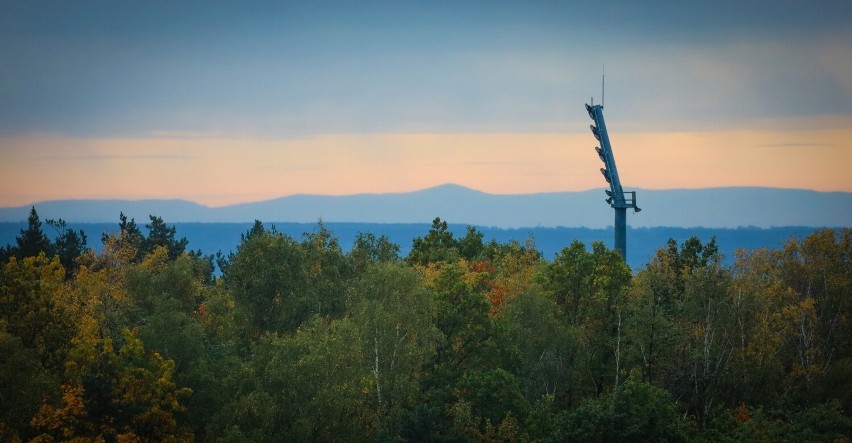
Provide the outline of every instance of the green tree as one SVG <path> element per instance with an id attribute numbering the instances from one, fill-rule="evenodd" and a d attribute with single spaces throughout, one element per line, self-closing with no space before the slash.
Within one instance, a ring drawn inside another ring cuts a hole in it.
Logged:
<path id="1" fill-rule="evenodd" d="M 59 382 L 59 374 L 53 371 L 49 371 L 43 366 L 41 357 L 33 348 L 24 346 L 20 338 L 8 333 L 5 329 L 5 322 L 0 319 L 0 354 L 4 356 L 0 361 L 0 438 L 4 441 L 15 441 L 15 438 L 30 438 L 32 433 L 29 424 L 30 420 L 37 412 L 41 403 L 41 399 L 53 394 Z"/>
<path id="2" fill-rule="evenodd" d="M 839 386 L 851 386 L 847 377 L 842 375 L 852 366 L 852 334 L 850 326 L 852 317 L 852 229 L 844 228 L 838 231 L 827 229 L 816 232 L 801 241 L 795 238 L 785 244 L 783 250 L 782 273 L 785 282 L 795 295 L 795 303 L 786 310 L 795 325 L 795 337 L 794 341 L 795 357 L 790 375 L 794 395 L 802 401 L 809 402 L 838 398 L 840 392 L 849 390 L 838 389 Z M 847 406 L 852 404 L 852 395 L 841 395 Z"/>
<path id="3" fill-rule="evenodd" d="M 371 233 L 358 233 L 354 242 L 353 247 L 349 254 L 357 270 L 362 271 L 371 263 L 380 263 L 395 262 L 400 260 L 399 252 L 401 248 L 389 240 L 387 236 L 383 235 L 377 237 Z"/>
<path id="4" fill-rule="evenodd" d="M 731 298 L 731 274 L 722 264 L 714 238 L 705 245 L 695 236 L 681 244 L 680 250 L 674 240 L 669 241 L 666 248 L 659 250 L 652 261 L 635 278 L 630 305 L 632 312 L 629 328 L 629 338 L 640 363 L 645 381 L 660 384 L 674 396 L 681 399 L 688 413 L 696 418 L 702 430 L 708 426 L 713 407 L 725 398 L 724 389 L 727 367 L 733 357 L 737 317 Z"/>
<path id="5" fill-rule="evenodd" d="M 675 395 L 682 394 L 687 400 L 688 409 L 697 417 L 700 428 L 707 429 L 713 406 L 720 400 L 720 390 L 727 367 L 732 357 L 736 327 L 736 318 L 728 296 L 730 289 L 730 274 L 717 260 L 706 266 L 695 270 L 686 281 L 686 290 L 683 308 L 684 336 L 682 360 L 686 365 L 681 369 L 687 376 L 688 385 L 682 385 L 679 390 L 674 391 Z"/>
<path id="6" fill-rule="evenodd" d="M 615 251 L 607 250 L 601 242 L 594 243 L 591 251 L 587 251 L 583 243 L 576 241 L 558 254 L 553 262 L 545 267 L 540 278 L 542 287 L 556 302 L 562 322 L 569 328 L 577 328 L 583 332 L 582 340 L 584 347 L 580 353 L 566 358 L 570 365 L 578 365 L 573 370 L 581 370 L 579 380 L 590 380 L 592 384 L 590 394 L 601 395 L 606 387 L 618 383 L 621 367 L 625 296 L 631 277 L 630 271 Z M 580 383 L 573 383 L 576 389 Z M 578 394 L 583 395 L 583 389 Z"/>
<path id="7" fill-rule="evenodd" d="M 783 314 L 789 305 L 795 304 L 795 294 L 784 282 L 782 263 L 783 255 L 780 250 L 759 249 L 751 251 L 737 251 L 731 273 L 730 302 L 735 325 L 733 354 L 729 366 L 729 374 L 724 381 L 730 396 L 726 402 L 728 408 L 744 404 L 750 405 L 771 403 L 786 390 L 785 383 L 786 368 L 789 364 L 786 356 L 793 340 L 795 329 L 788 315 Z"/>
<path id="8" fill-rule="evenodd" d="M 578 382 L 579 376 L 574 360 L 583 347 L 583 328 L 565 325 L 553 298 L 538 288 L 534 288 L 509 301 L 504 311 L 499 316 L 507 325 L 510 344 L 519 354 L 520 366 L 517 373 L 529 403 L 534 403 L 547 396 L 551 405 L 561 407 L 569 403 L 573 385 Z M 560 398 L 558 404 L 553 405 L 556 397 Z"/>
<path id="9" fill-rule="evenodd" d="M 430 229 L 425 237 L 418 237 L 413 240 L 412 248 L 406 260 L 411 264 L 426 265 L 430 263 L 443 262 L 453 262 L 460 258 L 460 254 L 457 241 L 454 238 L 452 232 L 449 231 L 447 222 L 437 217 L 433 221 Z"/>
<path id="10" fill-rule="evenodd" d="M 169 259 L 175 259 L 185 252 L 188 241 L 186 238 L 176 239 L 176 228 L 167 226 L 161 217 L 150 215 L 151 223 L 145 225 L 149 232 L 148 236 L 142 239 L 141 246 L 142 251 L 146 254 L 153 252 L 158 247 L 165 247 L 168 252 Z"/>
<path id="11" fill-rule="evenodd" d="M 659 249 L 651 261 L 636 275 L 630 298 L 630 307 L 633 312 L 629 324 L 631 339 L 637 359 L 641 361 L 644 380 L 654 383 L 662 380 L 668 383 L 674 380 L 670 375 L 680 371 L 676 366 L 679 339 L 684 337 L 686 325 L 679 321 L 683 314 L 687 282 L 696 271 L 712 265 L 719 269 L 720 259 L 714 237 L 705 245 L 694 235 L 679 247 L 675 240 L 669 239 L 665 248 Z M 669 383 L 667 388 L 674 387 Z"/>
<path id="12" fill-rule="evenodd" d="M 469 439 L 483 441 L 518 441 L 519 436 L 518 421 L 525 421 L 529 412 L 529 404 L 524 396 L 519 382 L 516 376 L 503 368 L 481 371 L 474 370 L 465 372 L 456 388 L 456 401 L 449 409 L 455 428 Z"/>
<path id="13" fill-rule="evenodd" d="M 438 342 L 442 337 L 434 322 L 436 313 L 434 300 L 416 271 L 397 263 L 379 263 L 366 269 L 357 280 L 353 289 L 351 310 L 354 323 L 359 326 L 365 359 L 364 365 L 371 373 L 371 398 L 369 402 L 374 413 L 382 434 L 392 436 L 399 434 L 403 411 L 413 407 L 420 397 L 420 376 L 425 366 L 434 356 Z"/>
<path id="14" fill-rule="evenodd" d="M 255 347 L 250 363 L 253 373 L 250 386 L 226 406 L 214 419 L 216 429 L 210 434 L 219 435 L 228 434 L 232 437 L 250 441 L 336 441 L 343 437 L 354 441 L 367 441 L 375 438 L 376 420 L 367 403 L 371 393 L 370 372 L 366 365 L 358 327 L 347 318 L 332 320 L 314 317 L 292 334 L 269 333 L 263 336 Z"/>
<path id="15" fill-rule="evenodd" d="M 198 312 L 205 293 L 204 275 L 200 273 L 195 263 L 198 259 L 190 254 L 184 254 L 174 260 L 170 260 L 167 249 L 159 245 L 154 251 L 148 254 L 140 264 L 131 266 L 125 272 L 128 295 L 134 303 L 139 314 L 139 335 L 149 348 L 160 353 L 165 357 L 175 361 L 178 371 L 186 369 L 202 354 L 204 336 L 203 328 L 198 319 Z"/>
<path id="16" fill-rule="evenodd" d="M 438 265 L 432 276 L 427 277 L 427 283 L 433 288 L 437 310 L 436 325 L 444 336 L 443 342 L 439 345 L 437 357 L 440 364 L 445 364 L 452 368 L 484 368 L 490 366 L 499 352 L 494 341 L 498 333 L 493 320 L 489 315 L 490 306 L 485 295 L 487 285 L 485 273 L 471 271 L 465 262 Z"/>
<path id="17" fill-rule="evenodd" d="M 137 262 L 141 260 L 143 253 L 142 249 L 143 235 L 133 218 L 128 220 L 127 216 L 121 211 L 119 218 L 119 233 L 108 233 L 106 232 L 102 234 L 102 242 L 105 246 L 109 243 L 112 243 L 111 248 L 115 250 L 123 250 L 127 254 L 132 254 L 127 258 L 133 262 Z"/>
<path id="18" fill-rule="evenodd" d="M 40 252 L 50 257 L 54 254 L 52 243 L 44 233 L 41 228 L 42 224 L 36 210 L 33 206 L 28 219 L 28 225 L 26 229 L 20 231 L 20 236 L 16 238 L 17 246 L 15 250 L 15 255 L 19 258 L 38 256 Z"/>
<path id="19" fill-rule="evenodd" d="M 292 331 L 310 316 L 312 306 L 308 297 L 309 278 L 304 265 L 306 258 L 303 250 L 293 239 L 280 233 L 262 233 L 245 239 L 237 248 L 237 252 L 231 255 L 223 271 L 223 279 L 226 287 L 233 295 L 237 311 L 249 336 L 257 339 L 265 331 Z"/>
<path id="20" fill-rule="evenodd" d="M 582 442 L 679 442 L 687 440 L 688 423 L 678 412 L 674 402 L 667 392 L 642 381 L 640 373 L 629 376 L 624 384 L 600 397 L 589 399 L 578 408 L 570 412 L 567 419 L 566 440 Z"/>
<path id="21" fill-rule="evenodd" d="M 65 272 L 56 256 L 50 261 L 42 251 L 36 256 L 26 257 L 19 261 L 13 256 L 0 271 L 0 322 L 4 323 L 7 332 L 20 340 L 23 346 L 36 352 L 43 367 L 52 372 L 61 371 L 70 338 L 73 334 L 72 319 L 57 308 L 57 294 L 61 291 L 65 278 Z"/>
<path id="22" fill-rule="evenodd" d="M 241 240 L 245 241 L 252 238 L 266 234 L 268 232 L 261 221 L 256 219 L 251 229 L 246 233 L 241 235 Z"/>
<path id="23" fill-rule="evenodd" d="M 69 279 L 73 277 L 79 266 L 77 260 L 87 249 L 87 236 L 83 230 L 75 231 L 67 227 L 66 222 L 60 218 L 57 220 L 49 219 L 45 222 L 57 231 L 57 236 L 53 246 L 54 250 L 59 257 L 61 263 L 66 270 L 66 277 Z"/>
<path id="24" fill-rule="evenodd" d="M 423 401 L 408 413 L 402 434 L 406 438 L 427 441 L 464 438 L 465 431 L 453 418 L 452 407 L 460 402 L 468 404 L 481 393 L 468 389 L 462 390 L 465 374 L 474 371 L 488 374 L 505 365 L 514 366 L 514 352 L 508 345 L 507 329 L 490 315 L 490 304 L 485 295 L 490 286 L 490 277 L 488 273 L 470 267 L 466 261 L 461 260 L 451 263 L 435 263 L 419 268 L 424 274 L 428 288 L 432 291 L 436 306 L 436 325 L 444 337 L 439 341 L 435 356 L 422 380 Z M 475 403 L 470 412 L 479 431 L 484 432 L 484 412 L 477 408 L 483 403 Z"/>
<path id="25" fill-rule="evenodd" d="M 461 257 L 469 261 L 474 261 L 482 258 L 482 256 L 485 250 L 485 246 L 483 242 L 484 234 L 472 226 L 466 226 L 466 235 L 457 241 L 457 248 Z"/>
<path id="26" fill-rule="evenodd" d="M 643 380 L 653 384 L 668 379 L 667 375 L 675 371 L 677 343 L 681 334 L 676 317 L 682 303 L 682 294 L 678 292 L 678 268 L 672 261 L 677 257 L 662 249 L 657 251 L 654 257 L 637 275 L 633 280 L 633 285 L 630 291 L 629 307 L 631 311 L 627 325 L 627 334 L 633 355 L 633 360 L 638 362 L 642 369 Z"/>
<path id="27" fill-rule="evenodd" d="M 308 279 L 309 288 L 306 295 L 309 299 L 312 310 L 311 314 L 328 315 L 335 317 L 342 317 L 345 306 L 345 295 L 354 277 L 354 269 L 351 261 L 343 252 L 336 237 L 323 224 L 320 219 L 316 232 L 304 234 L 300 247 L 303 252 L 305 260 L 303 264 L 304 271 Z"/>
<path id="28" fill-rule="evenodd" d="M 148 315 L 159 309 L 158 304 L 174 301 L 178 311 L 188 314 L 195 313 L 203 298 L 203 290 L 206 278 L 206 270 L 195 262 L 204 260 L 188 254 L 172 259 L 166 247 L 158 246 L 144 258 L 141 263 L 128 266 L 125 270 L 125 277 L 126 285 L 134 301 L 142 311 L 143 315 Z"/>
<path id="29" fill-rule="evenodd" d="M 318 232 L 305 235 L 303 242 L 297 242 L 290 237 L 277 232 L 265 232 L 245 237 L 223 268 L 223 277 L 226 288 L 231 291 L 249 337 L 256 339 L 265 331 L 293 331 L 302 323 L 316 314 L 321 315 L 341 316 L 344 308 L 346 291 L 353 277 L 353 266 L 341 250 L 335 237 L 320 224 Z"/>

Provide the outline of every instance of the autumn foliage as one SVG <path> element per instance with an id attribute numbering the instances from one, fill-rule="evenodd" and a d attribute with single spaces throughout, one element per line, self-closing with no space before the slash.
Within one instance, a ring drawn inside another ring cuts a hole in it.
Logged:
<path id="1" fill-rule="evenodd" d="M 457 238 L 439 218 L 404 258 L 387 238 L 364 233 L 347 251 L 322 224 L 297 240 L 257 222 L 232 254 L 214 257 L 187 250 L 187 242 L 157 216 L 142 228 L 121 214 L 118 233 L 104 236 L 101 250 L 88 249 L 85 236 L 53 221 L 61 236 L 49 241 L 34 210 L 17 243 L 1 250 L 0 276 L 0 440 L 45 442 L 312 441 L 848 441 L 852 428 L 852 330 L 852 230 L 823 230 L 803 239 L 793 238 L 778 248 L 738 252 L 735 257 L 720 257 L 714 241 L 667 242 L 640 270 L 630 270 L 618 254 L 599 243 L 569 242 L 556 257 L 543 257 L 531 239 L 524 244 L 487 242 L 473 226 Z"/>

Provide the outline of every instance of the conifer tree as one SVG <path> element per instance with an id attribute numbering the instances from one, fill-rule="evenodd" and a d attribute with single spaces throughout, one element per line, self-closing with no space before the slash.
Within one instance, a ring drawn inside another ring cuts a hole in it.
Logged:
<path id="1" fill-rule="evenodd" d="M 47 256 L 51 256 L 53 252 L 52 244 L 41 228 L 42 224 L 34 207 L 32 207 L 28 220 L 28 226 L 26 230 L 21 230 L 21 235 L 16 239 L 17 243 L 16 255 L 21 258 L 26 257 L 32 257 L 37 256 L 40 252 L 44 252 Z"/>

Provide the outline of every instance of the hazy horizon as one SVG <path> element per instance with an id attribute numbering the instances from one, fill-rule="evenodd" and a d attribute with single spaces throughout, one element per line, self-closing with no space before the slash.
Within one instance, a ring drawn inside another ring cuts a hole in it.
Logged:
<path id="1" fill-rule="evenodd" d="M 606 71 L 606 119 L 622 183 L 629 189 L 685 189 L 749 186 L 852 193 L 852 21 L 852 2 L 765 1 L 732 4 L 704 1 L 675 4 L 654 1 L 637 4 L 618 2 L 432 2 L 428 4 L 263 2 L 201 5 L 155 1 L 139 4 L 72 3 L 56 1 L 0 2 L 0 207 L 63 199 L 183 199 L 214 207 L 299 194 L 339 195 L 410 192 L 452 182 L 495 195 L 579 191 L 604 188 L 584 103 L 601 98 L 601 71 Z"/>
<path id="2" fill-rule="evenodd" d="M 28 207 L 32 205 L 45 203 L 79 201 L 116 201 L 139 202 L 147 201 L 178 202 L 184 202 L 198 205 L 202 207 L 213 209 L 250 204 L 269 202 L 294 197 L 350 197 L 367 196 L 406 195 L 440 189 L 457 188 L 476 193 L 492 196 L 514 196 L 518 197 L 548 194 L 577 194 L 597 192 L 603 193 L 606 187 L 599 187 L 580 190 L 502 193 L 490 192 L 455 183 L 448 182 L 422 188 L 413 189 L 409 191 L 363 192 L 331 194 L 309 193 L 297 193 L 275 196 L 258 200 L 236 201 L 237 202 L 215 205 L 210 205 L 190 199 L 177 197 L 151 198 L 79 198 L 57 199 L 34 201 L 18 205 L 2 205 L 0 208 Z M 835 193 L 848 194 L 852 191 L 825 191 L 802 188 L 759 186 L 719 186 L 715 187 L 674 188 L 662 189 L 630 187 L 630 190 L 639 192 L 648 191 L 698 191 L 736 189 L 762 189 L 784 191 L 804 191 L 825 194 Z"/>
<path id="3" fill-rule="evenodd" d="M 303 222 L 408 223 L 426 223 L 437 217 L 456 223 L 509 228 L 562 226 L 602 228 L 613 224 L 613 211 L 604 201 L 605 195 L 602 189 L 576 192 L 521 194 L 491 194 L 451 184 L 407 193 L 357 194 L 338 196 L 299 194 L 268 200 L 216 207 L 211 207 L 185 200 L 63 200 L 33 204 L 42 219 L 61 218 L 70 222 L 107 222 L 116 220 L 120 213 L 144 222 L 151 215 L 157 215 L 169 222 L 251 222 L 255 220 L 282 222 Z M 770 188 L 739 187 L 684 190 L 640 190 L 636 195 L 641 212 L 629 214 L 628 225 L 634 227 L 674 226 L 679 227 L 707 227 L 848 226 L 852 217 L 852 193 Z M 25 221 L 30 214 L 30 204 L 16 207 L 0 207 L 0 221 Z"/>

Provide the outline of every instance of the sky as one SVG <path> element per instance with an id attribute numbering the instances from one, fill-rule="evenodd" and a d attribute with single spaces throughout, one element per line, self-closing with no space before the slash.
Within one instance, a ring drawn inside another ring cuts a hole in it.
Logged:
<path id="1" fill-rule="evenodd" d="M 0 0 L 0 206 L 25 205 L 46 200 L 100 198 L 141 199 L 186 199 L 214 207 L 296 194 L 402 193 L 452 182 L 490 193 L 517 194 L 605 188 L 584 103 L 601 101 L 601 75 L 606 72 L 605 117 L 621 180 L 627 190 L 757 186 L 852 192 L 852 1 L 634 1 L 437 1 L 147 2 Z"/>

